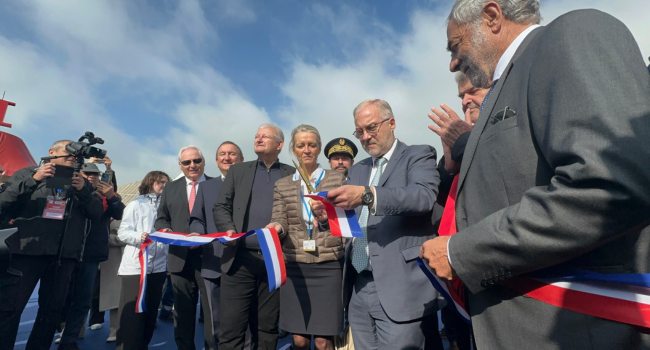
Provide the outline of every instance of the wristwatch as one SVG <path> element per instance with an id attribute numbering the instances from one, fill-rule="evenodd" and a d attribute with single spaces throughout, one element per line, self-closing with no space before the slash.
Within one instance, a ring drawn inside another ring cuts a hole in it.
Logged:
<path id="1" fill-rule="evenodd" d="M 369 186 L 365 186 L 365 189 L 361 197 L 362 199 L 362 204 L 371 207 L 374 201 L 374 196 L 372 191 Z"/>

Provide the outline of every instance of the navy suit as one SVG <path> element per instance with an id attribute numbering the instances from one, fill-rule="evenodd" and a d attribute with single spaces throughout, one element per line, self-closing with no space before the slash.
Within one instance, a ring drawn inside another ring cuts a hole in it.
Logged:
<path id="1" fill-rule="evenodd" d="M 204 279 L 209 307 L 211 311 L 212 329 L 212 336 L 215 344 L 218 344 L 218 336 L 220 329 L 220 306 L 219 302 L 220 298 L 221 284 L 221 258 L 224 246 L 221 242 L 217 241 L 203 246 L 203 253 L 201 275 Z M 218 233 L 212 214 L 212 209 L 217 199 L 223 183 L 221 176 L 202 182 L 197 193 L 194 207 L 190 216 L 190 232 L 194 232 L 203 234 Z"/>

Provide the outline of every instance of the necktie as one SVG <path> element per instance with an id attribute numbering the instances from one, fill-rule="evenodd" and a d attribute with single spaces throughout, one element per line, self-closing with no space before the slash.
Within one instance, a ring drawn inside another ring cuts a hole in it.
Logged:
<path id="1" fill-rule="evenodd" d="M 192 188 L 190 192 L 189 201 L 188 200 L 189 208 L 190 215 L 193 208 L 196 196 L 196 185 L 199 184 L 195 181 L 193 181 L 189 184 L 191 184 Z"/>
<path id="2" fill-rule="evenodd" d="M 481 112 L 486 103 L 497 82 L 498 82 L 498 78 L 497 80 L 495 80 L 491 86 L 490 90 L 489 90 L 484 99 L 480 107 Z"/>
<path id="3" fill-rule="evenodd" d="M 358 272 L 365 270 L 368 265 L 369 259 L 369 255 L 367 235 L 367 225 L 369 214 L 369 206 L 363 206 L 359 219 L 359 223 L 364 237 L 359 237 L 354 240 L 352 260 L 352 264 Z M 369 186 L 377 186 L 381 177 L 383 170 L 383 165 L 388 161 L 384 157 L 376 159 L 376 163 L 377 169 Z"/>

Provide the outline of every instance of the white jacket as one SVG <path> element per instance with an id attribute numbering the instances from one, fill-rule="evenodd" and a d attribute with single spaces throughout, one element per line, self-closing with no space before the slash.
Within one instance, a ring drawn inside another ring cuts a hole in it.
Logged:
<path id="1" fill-rule="evenodd" d="M 157 209 L 161 198 L 153 193 L 146 195 L 140 195 L 133 201 L 126 206 L 120 226 L 118 230 L 118 238 L 126 244 L 118 272 L 118 275 L 140 275 L 140 270 L 139 254 L 141 243 L 141 237 L 144 232 L 150 233 L 155 232 L 154 223 L 157 217 Z M 166 272 L 167 268 L 167 263 L 168 245 L 157 242 L 152 242 L 149 246 L 149 257 L 148 261 L 147 274 L 162 272 Z"/>

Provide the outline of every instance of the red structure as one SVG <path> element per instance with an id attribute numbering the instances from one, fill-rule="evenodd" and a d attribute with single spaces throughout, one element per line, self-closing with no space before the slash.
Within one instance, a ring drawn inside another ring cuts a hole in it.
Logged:
<path id="1" fill-rule="evenodd" d="M 35 166 L 37 165 L 35 161 L 22 139 L 14 135 L 4 132 L 0 132 L 0 163 L 4 170 L 4 174 L 0 178 L 0 182 L 4 182 L 18 170 L 30 166 Z M 1 99 L 0 100 L 0 126 L 11 128 L 12 125 L 4 122 L 5 115 L 8 106 L 15 106 L 15 103 Z"/>

